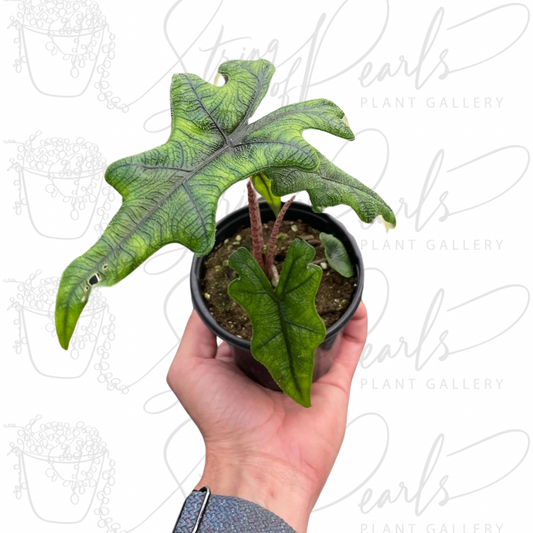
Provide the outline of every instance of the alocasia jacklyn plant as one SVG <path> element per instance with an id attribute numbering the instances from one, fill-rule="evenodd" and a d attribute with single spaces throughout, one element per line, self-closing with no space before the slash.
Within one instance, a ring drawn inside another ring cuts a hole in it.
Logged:
<path id="1" fill-rule="evenodd" d="M 279 109 L 254 122 L 249 121 L 266 94 L 275 69 L 271 62 L 262 59 L 254 61 L 235 60 L 224 63 L 218 68 L 226 83 L 222 86 L 215 86 L 192 74 L 174 74 L 171 87 L 171 132 L 167 143 L 154 149 L 116 161 L 106 169 L 105 180 L 123 196 L 123 203 L 96 244 L 70 264 L 62 275 L 56 303 L 56 329 L 61 346 L 66 350 L 78 320 L 94 286 L 111 286 L 122 280 L 165 244 L 181 243 L 197 255 L 205 255 L 214 247 L 217 203 L 222 193 L 238 181 L 252 177 L 256 188 L 278 213 L 281 207 L 280 196 L 300 191 L 308 191 L 314 211 L 321 212 L 325 207 L 341 204 L 349 205 L 365 223 L 381 215 L 385 224 L 395 227 L 394 213 L 377 194 L 338 168 L 303 139 L 302 132 L 308 128 L 326 131 L 344 139 L 353 140 L 354 136 L 340 108 L 328 100 L 320 99 L 289 105 Z M 308 265 L 314 254 L 307 243 L 294 242 L 290 248 L 284 269 L 275 288 L 249 252 L 240 249 L 230 261 L 241 277 L 229 290 L 246 310 L 259 305 L 239 296 L 244 287 L 275 293 L 278 299 L 286 298 L 298 278 L 304 285 L 293 290 L 302 290 L 302 297 L 310 301 L 308 308 L 315 308 L 309 295 L 320 279 L 315 265 Z M 255 323 L 251 352 L 260 359 L 263 348 L 260 341 L 278 332 L 277 326 Z M 324 325 L 309 315 L 309 335 L 323 336 Z M 259 276 L 253 279 L 247 274 L 253 271 Z"/>

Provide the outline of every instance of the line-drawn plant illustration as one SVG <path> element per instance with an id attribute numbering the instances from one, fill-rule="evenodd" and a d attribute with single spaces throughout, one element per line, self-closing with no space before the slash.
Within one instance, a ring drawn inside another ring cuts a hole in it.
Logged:
<path id="1" fill-rule="evenodd" d="M 19 331 L 13 347 L 18 355 L 26 348 L 34 369 L 43 376 L 64 379 L 75 379 L 85 374 L 91 363 L 94 359 L 94 368 L 98 373 L 98 381 L 105 384 L 109 391 L 116 390 L 126 394 L 130 389 L 123 384 L 119 378 L 113 376 L 109 363 L 111 345 L 115 337 L 115 317 L 110 311 L 105 297 L 99 292 L 75 332 L 72 348 L 67 352 L 57 350 L 56 346 L 57 342 L 54 324 L 54 305 L 59 282 L 59 277 L 44 277 L 41 270 L 37 270 L 24 281 L 9 279 L 4 281 L 16 284 L 17 288 L 16 296 L 10 298 L 9 308 L 17 312 L 17 318 L 13 321 Z M 49 357 L 52 352 L 55 356 Z"/>
<path id="2" fill-rule="evenodd" d="M 18 477 L 12 492 L 18 500 L 26 493 L 32 510 L 38 518 L 44 521 L 63 524 L 79 523 L 84 521 L 92 508 L 97 518 L 97 526 L 107 533 L 129 533 L 153 518 L 165 503 L 179 493 L 184 501 L 196 481 L 195 477 L 206 456 L 201 452 L 189 461 L 180 461 L 180 441 L 174 442 L 178 436 L 186 441 L 198 437 L 188 417 L 171 432 L 163 445 L 163 460 L 176 485 L 160 504 L 148 512 L 140 522 L 125 529 L 110 516 L 109 504 L 112 488 L 115 484 L 115 462 L 110 456 L 108 448 L 97 429 L 82 422 L 74 424 L 54 421 L 43 423 L 41 415 L 37 415 L 24 425 L 4 424 L 4 428 L 17 430 L 16 440 L 10 443 L 9 455 L 13 454 L 17 459 L 13 467 Z"/>
<path id="3" fill-rule="evenodd" d="M 44 237 L 58 239 L 78 239 L 85 235 L 92 223 L 94 230 L 101 234 L 110 217 L 109 213 L 116 195 L 113 189 L 104 182 L 106 162 L 97 145 L 81 137 L 73 141 L 56 137 L 39 139 L 43 132 L 38 131 L 23 142 L 11 140 L 3 142 L 18 144 L 16 157 L 11 159 L 8 170 L 14 170 L 18 175 L 14 183 L 18 190 L 18 196 L 14 206 L 15 213 L 20 216 L 26 208 L 32 226 L 38 234 Z"/>
<path id="4" fill-rule="evenodd" d="M 98 92 L 98 100 L 105 102 L 108 108 L 128 111 L 128 106 L 109 89 L 110 85 L 108 79 L 112 61 L 115 56 L 115 35 L 110 32 L 108 23 L 97 2 L 90 0 L 24 0 L 17 3 L 18 10 L 15 16 L 11 16 L 9 28 L 13 28 L 18 32 L 14 41 L 18 49 L 18 53 L 13 65 L 17 73 L 21 73 L 25 64 L 32 83 L 39 92 L 48 96 L 65 97 L 76 97 L 85 93 L 92 79 Z"/>
<path id="5" fill-rule="evenodd" d="M 109 515 L 110 494 L 115 481 L 115 461 L 110 457 L 106 444 L 97 430 L 81 421 L 73 425 L 61 422 L 40 422 L 42 416 L 38 415 L 25 425 L 5 424 L 4 428 L 17 428 L 17 437 L 15 442 L 11 442 L 8 454 L 14 454 L 17 459 L 14 469 L 19 476 L 13 492 L 18 500 L 26 492 L 32 510 L 38 518 L 45 521 L 63 524 L 69 524 L 83 522 L 92 506 L 100 528 L 107 532 L 119 533 L 120 527 Z"/>

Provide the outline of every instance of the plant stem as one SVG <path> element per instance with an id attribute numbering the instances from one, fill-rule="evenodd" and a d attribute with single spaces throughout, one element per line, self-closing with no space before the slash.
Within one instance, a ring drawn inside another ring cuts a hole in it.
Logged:
<path id="1" fill-rule="evenodd" d="M 251 227 L 251 231 L 253 247 L 253 256 L 267 275 L 263 254 L 264 241 L 263 238 L 262 224 L 259 206 L 251 181 L 247 181 L 249 215 Z"/>
<path id="2" fill-rule="evenodd" d="M 272 280 L 272 269 L 273 263 L 276 247 L 276 238 L 279 233 L 282 221 L 285 214 L 296 197 L 294 196 L 284 204 L 277 217 L 273 228 L 270 237 L 265 265 L 265 272 L 269 279 Z"/>

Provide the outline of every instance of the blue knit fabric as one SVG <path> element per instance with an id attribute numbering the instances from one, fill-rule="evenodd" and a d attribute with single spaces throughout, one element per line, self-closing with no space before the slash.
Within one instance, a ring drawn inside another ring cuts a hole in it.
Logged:
<path id="1" fill-rule="evenodd" d="M 198 533 L 297 533 L 290 526 L 275 514 L 256 504 L 236 497 L 223 496 L 211 494 L 208 501 L 200 526 Z M 206 492 L 193 491 L 186 500 L 173 533 L 191 533 L 196 523 L 203 501 L 206 496 Z"/>

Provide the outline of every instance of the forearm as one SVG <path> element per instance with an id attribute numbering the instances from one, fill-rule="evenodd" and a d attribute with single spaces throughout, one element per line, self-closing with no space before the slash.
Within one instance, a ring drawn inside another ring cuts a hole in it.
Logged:
<path id="1" fill-rule="evenodd" d="M 293 471 L 286 465 L 280 465 L 273 462 L 271 458 L 247 458 L 242 456 L 233 458 L 224 455 L 208 453 L 204 472 L 196 490 L 204 486 L 209 486 L 213 494 L 228 496 L 234 496 L 254 503 L 270 511 L 284 520 L 298 533 L 306 533 L 309 517 L 316 499 L 310 492 L 307 480 L 302 479 L 301 475 Z"/>

